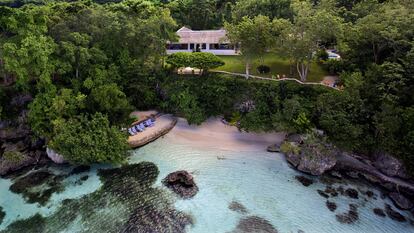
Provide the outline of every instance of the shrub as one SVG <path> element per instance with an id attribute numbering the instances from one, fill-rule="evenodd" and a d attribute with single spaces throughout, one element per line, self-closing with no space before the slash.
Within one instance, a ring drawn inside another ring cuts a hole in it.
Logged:
<path id="1" fill-rule="evenodd" d="M 211 53 L 203 52 L 196 52 L 192 53 L 188 52 L 179 52 L 172 54 L 167 57 L 166 62 L 175 68 L 184 67 L 189 67 L 198 68 L 204 71 L 206 71 L 210 69 L 219 67 L 225 64 L 224 61 L 217 56 Z"/>
<path id="2" fill-rule="evenodd" d="M 257 68 L 257 69 L 260 74 L 266 74 L 270 72 L 270 67 L 265 65 L 259 65 Z"/>
<path id="3" fill-rule="evenodd" d="M 8 151 L 4 153 L 3 156 L 7 161 L 14 162 L 16 163 L 21 161 L 23 158 L 22 154 L 20 152 L 16 151 Z"/>
<path id="4" fill-rule="evenodd" d="M 327 50 L 321 49 L 317 51 L 315 55 L 316 58 L 318 62 L 320 62 L 327 61 L 329 57 L 329 54 L 325 51 Z"/>
<path id="5" fill-rule="evenodd" d="M 300 150 L 299 146 L 296 145 L 290 142 L 283 142 L 280 148 L 281 152 L 285 154 L 293 154 L 297 155 L 300 154 Z"/>
<path id="6" fill-rule="evenodd" d="M 53 149 L 63 156 L 66 160 L 74 164 L 89 164 L 97 162 L 100 163 L 107 163 L 118 164 L 123 162 L 126 157 L 128 148 L 125 134 L 121 132 L 118 128 L 110 126 L 108 118 L 104 115 L 100 113 L 96 113 L 93 115 L 81 115 L 73 118 L 67 121 L 63 120 L 58 120 L 54 122 L 54 128 L 55 136 L 49 141 L 49 147 Z"/>
<path id="7" fill-rule="evenodd" d="M 330 59 L 325 61 L 322 64 L 323 69 L 327 71 L 328 73 L 332 75 L 336 75 L 342 72 L 344 69 L 343 61 L 342 60 Z"/>

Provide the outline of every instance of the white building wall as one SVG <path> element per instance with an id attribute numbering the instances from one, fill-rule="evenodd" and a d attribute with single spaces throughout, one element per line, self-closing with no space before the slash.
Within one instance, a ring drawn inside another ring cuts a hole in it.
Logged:
<path id="1" fill-rule="evenodd" d="M 207 52 L 212 53 L 216 55 L 238 55 L 238 54 L 235 49 L 231 50 L 210 50 L 210 44 L 206 44 L 206 49 L 201 49 L 201 52 Z M 190 49 L 190 44 L 188 44 L 188 49 L 178 50 L 171 50 L 167 49 L 167 54 L 177 53 L 178 52 L 191 52 L 194 50 Z"/>

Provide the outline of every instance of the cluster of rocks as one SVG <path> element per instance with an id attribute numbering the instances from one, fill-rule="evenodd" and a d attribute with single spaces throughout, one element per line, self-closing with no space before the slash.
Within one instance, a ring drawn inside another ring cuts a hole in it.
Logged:
<path id="1" fill-rule="evenodd" d="M 27 114 L 28 112 L 25 108 L 32 99 L 31 95 L 20 95 L 12 98 L 11 105 L 14 109 L 20 109 L 15 113 L 18 115 L 17 119 L 13 121 L 9 120 L 0 121 L 0 175 L 4 176 L 28 166 L 32 165 L 45 163 L 48 161 L 44 147 L 45 142 L 41 139 L 38 139 L 34 136 L 27 123 Z"/>
<path id="2" fill-rule="evenodd" d="M 191 174 L 186 171 L 181 170 L 183 171 L 178 171 L 171 173 L 163 180 L 163 184 L 181 197 L 185 199 L 191 198 L 192 197 L 196 195 L 199 189 L 194 180 Z"/>
<path id="3" fill-rule="evenodd" d="M 370 159 L 341 151 L 318 136 L 324 133 L 316 133 L 311 135 L 306 135 L 292 134 L 287 136 L 284 143 L 288 143 L 289 147 L 294 148 L 288 151 L 284 151 L 286 159 L 293 167 L 302 172 L 313 175 L 319 176 L 329 172 L 331 175 L 341 179 L 344 175 L 350 178 L 359 179 L 363 178 L 371 183 L 378 185 L 385 189 L 385 192 L 393 202 L 396 207 L 402 210 L 410 210 L 414 212 L 414 203 L 411 201 L 414 196 L 414 182 L 409 176 L 402 162 L 389 154 L 381 152 L 374 154 Z M 354 189 L 343 190 L 348 197 L 358 199 L 358 193 Z M 310 185 L 307 177 L 296 177 L 297 180 L 306 186 Z M 268 147 L 268 151 L 280 152 L 280 145 L 276 144 Z M 318 191 L 323 197 L 329 196 L 326 192 Z M 372 192 L 367 194 L 367 196 L 372 195 Z"/>

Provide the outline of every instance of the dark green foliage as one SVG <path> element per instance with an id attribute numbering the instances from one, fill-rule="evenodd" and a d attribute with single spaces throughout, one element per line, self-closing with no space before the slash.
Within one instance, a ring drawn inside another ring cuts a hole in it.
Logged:
<path id="1" fill-rule="evenodd" d="M 174 68 L 185 67 L 189 67 L 198 68 L 206 72 L 210 69 L 216 68 L 224 65 L 224 62 L 217 56 L 211 53 L 203 52 L 192 52 L 194 53 L 186 52 L 177 52 L 167 56 L 166 61 L 169 64 Z"/>
<path id="2" fill-rule="evenodd" d="M 63 155 L 66 160 L 74 164 L 107 163 L 122 163 L 126 158 L 128 147 L 126 143 L 126 135 L 117 128 L 110 125 L 107 117 L 99 113 L 90 116 L 84 115 L 65 121 L 56 122 L 55 129 L 55 135 L 49 143 L 49 146 Z"/>
<path id="3" fill-rule="evenodd" d="M 270 72 L 270 67 L 265 65 L 261 65 L 257 67 L 258 72 L 262 74 L 266 74 Z"/>

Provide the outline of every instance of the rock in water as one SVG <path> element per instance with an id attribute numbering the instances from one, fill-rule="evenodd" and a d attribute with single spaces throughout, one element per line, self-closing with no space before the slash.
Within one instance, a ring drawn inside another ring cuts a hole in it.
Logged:
<path id="1" fill-rule="evenodd" d="M 177 171 L 172 173 L 171 173 L 163 180 L 163 184 L 181 197 L 185 199 L 193 197 L 198 192 L 198 188 L 191 174 L 186 171 Z"/>
<path id="2" fill-rule="evenodd" d="M 386 204 L 385 207 L 386 214 L 393 220 L 400 222 L 405 222 L 406 220 L 406 218 L 402 215 L 396 211 L 392 209 L 392 207 L 390 205 Z"/>
<path id="3" fill-rule="evenodd" d="M 385 217 L 386 216 L 383 210 L 379 208 L 374 208 L 373 210 L 374 214 L 378 215 L 376 216 Z"/>
<path id="4" fill-rule="evenodd" d="M 358 191 L 352 188 L 349 188 L 345 190 L 346 195 L 351 198 L 356 199 L 358 199 Z"/>
<path id="5" fill-rule="evenodd" d="M 304 176 L 295 176 L 296 180 L 298 180 L 303 186 L 307 187 L 311 185 L 312 183 L 313 185 L 313 180 L 308 178 Z"/>
<path id="6" fill-rule="evenodd" d="M 326 201 L 326 205 L 329 210 L 333 212 L 337 209 L 337 207 L 336 203 L 328 201 Z"/>
<path id="7" fill-rule="evenodd" d="M 300 147 L 300 152 L 298 153 L 294 151 L 286 153 L 286 159 L 295 167 L 300 171 L 314 175 L 322 175 L 326 171 L 332 169 L 335 165 L 337 160 L 336 156 L 338 152 L 333 146 L 320 141 L 305 141 L 302 145 L 290 142 L 292 146 Z"/>
<path id="8" fill-rule="evenodd" d="M 233 211 L 243 214 L 246 214 L 248 212 L 244 205 L 243 205 L 240 203 L 236 201 L 232 201 L 229 205 L 228 208 Z"/>
<path id="9" fill-rule="evenodd" d="M 273 144 L 269 146 L 267 148 L 268 153 L 269 152 L 280 152 L 280 144 Z"/>
<path id="10" fill-rule="evenodd" d="M 53 162 L 54 162 L 58 164 L 61 164 L 66 162 L 63 157 L 63 156 L 59 154 L 55 151 L 52 149 L 48 148 L 46 149 L 47 155 Z"/>
<path id="11" fill-rule="evenodd" d="M 341 222 L 339 223 L 344 223 L 349 224 L 353 223 L 359 219 L 359 215 L 357 211 L 357 206 L 353 204 L 350 204 L 349 206 L 350 208 L 348 212 L 347 213 L 337 214 L 336 217 L 337 221 Z"/>
<path id="12" fill-rule="evenodd" d="M 411 201 L 402 195 L 396 192 L 391 192 L 389 195 L 390 199 L 392 200 L 396 207 L 397 207 L 403 210 L 408 210 L 414 207 L 413 203 Z"/>

